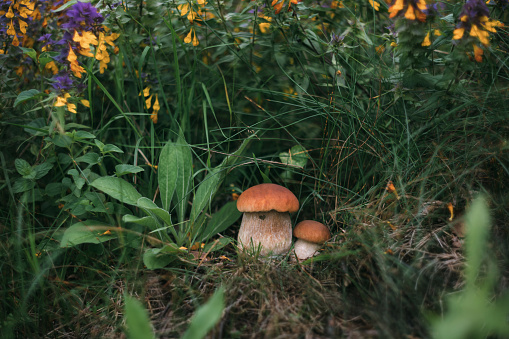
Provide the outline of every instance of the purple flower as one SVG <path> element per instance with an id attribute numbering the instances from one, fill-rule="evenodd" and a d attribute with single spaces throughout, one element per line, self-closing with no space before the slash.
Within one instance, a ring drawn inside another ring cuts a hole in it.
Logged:
<path id="1" fill-rule="evenodd" d="M 475 18 L 488 17 L 489 17 L 489 10 L 484 0 L 468 0 L 466 4 L 464 5 L 460 14 L 460 18 L 466 15 L 471 19 Z"/>
<path id="2" fill-rule="evenodd" d="M 99 13 L 95 7 L 89 3 L 78 2 L 70 8 L 66 13 L 67 19 L 68 17 L 68 22 L 64 23 L 61 27 L 67 29 L 85 30 L 89 30 L 101 24 L 104 20 L 103 16 Z"/>
<path id="3" fill-rule="evenodd" d="M 70 77 L 69 75 L 64 73 L 64 74 L 57 76 L 53 77 L 54 82 L 52 86 L 54 89 L 59 91 L 66 92 L 70 91 L 74 86 L 73 81 Z"/>

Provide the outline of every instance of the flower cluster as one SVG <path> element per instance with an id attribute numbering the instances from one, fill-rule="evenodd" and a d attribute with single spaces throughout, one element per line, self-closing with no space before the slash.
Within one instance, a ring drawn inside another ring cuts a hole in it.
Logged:
<path id="1" fill-rule="evenodd" d="M 425 0 L 393 0 L 389 8 L 390 18 L 393 18 L 397 16 L 403 16 L 409 20 L 418 20 L 422 22 L 426 21 L 426 16 L 425 11 L 427 10 L 427 6 Z"/>
<path id="2" fill-rule="evenodd" d="M 153 122 L 155 125 L 158 121 L 158 113 L 160 109 L 160 106 L 157 92 L 155 95 L 155 99 L 152 105 L 152 100 L 154 96 L 154 94 L 150 94 L 150 87 L 147 87 L 143 90 L 143 95 L 146 98 L 145 101 L 146 108 L 148 109 L 152 108 L 152 112 L 150 118 Z M 142 94 L 138 94 L 141 96 Z"/>
<path id="3" fill-rule="evenodd" d="M 28 21 L 41 17 L 39 10 L 35 8 L 36 1 L 24 0 L 19 0 L 17 1 L 3 1 L 1 6 L 0 15 L 3 19 L 2 26 L 0 30 L 0 34 L 9 37 L 3 41 L 11 41 L 11 46 L 19 46 L 20 42 L 19 38 L 28 39 L 27 33 Z M 5 45 L 0 46 L 0 54 L 4 54 L 7 46 Z"/>
<path id="4" fill-rule="evenodd" d="M 472 42 L 475 60 L 478 62 L 482 62 L 483 49 L 475 42 L 479 41 L 484 46 L 489 46 L 489 34 L 496 32 L 495 27 L 500 27 L 504 25 L 498 21 L 489 19 L 489 10 L 485 2 L 481 0 L 469 0 L 463 7 L 459 17 L 460 20 L 453 33 L 453 38 L 456 42 L 463 41 L 466 43 Z"/>
<path id="5" fill-rule="evenodd" d="M 104 18 L 97 10 L 94 6 L 89 3 L 76 2 L 65 14 L 61 19 L 60 25 L 65 31 L 61 39 L 56 41 L 52 40 L 50 34 L 42 36 L 39 40 L 44 43 L 43 49 L 46 50 L 56 46 L 55 48 L 60 49 L 60 53 L 53 59 L 64 67 L 58 75 L 53 78 L 53 88 L 57 91 L 58 95 L 54 106 L 58 107 L 62 106 L 66 106 L 69 112 L 76 113 L 76 106 L 66 100 L 70 97 L 68 92 L 74 88 L 79 87 L 75 85 L 75 78 L 82 78 L 82 74 L 86 72 L 78 60 L 78 56 L 80 55 L 98 60 L 101 74 L 105 71 L 110 60 L 110 55 L 107 49 L 107 45 L 115 47 L 113 42 L 120 35 L 116 33 L 108 34 L 108 28 L 102 25 Z M 89 103 L 85 100 L 81 100 L 82 104 L 88 107 Z M 45 67 L 53 67 L 50 63 Z"/>
<path id="6" fill-rule="evenodd" d="M 186 16 L 188 21 L 192 26 L 189 32 L 184 39 L 184 43 L 192 43 L 194 47 L 199 45 L 199 42 L 194 25 L 195 21 L 199 21 L 203 19 L 203 18 L 207 19 L 213 17 L 212 13 L 205 11 L 204 7 L 206 3 L 206 0 L 197 0 L 194 2 L 182 4 L 177 6 L 178 11 L 179 11 L 181 16 Z M 194 9 L 193 5 L 198 8 L 199 9 Z"/>
<path id="7" fill-rule="evenodd" d="M 279 14 L 285 5 L 285 0 L 273 0 L 271 4 L 271 7 L 272 5 L 274 9 L 276 14 Z M 287 11 L 291 11 L 291 6 L 292 4 L 297 5 L 301 0 L 289 0 L 287 6 Z"/>

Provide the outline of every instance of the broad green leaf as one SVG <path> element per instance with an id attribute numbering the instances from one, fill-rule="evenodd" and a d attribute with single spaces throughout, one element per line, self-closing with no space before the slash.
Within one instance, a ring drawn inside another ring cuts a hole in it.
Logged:
<path id="1" fill-rule="evenodd" d="M 144 264 L 147 268 L 151 270 L 164 268 L 170 263 L 176 259 L 177 259 L 176 255 L 171 253 L 167 251 L 163 251 L 162 248 L 151 248 L 146 251 L 143 256 L 143 260 Z"/>
<path id="2" fill-rule="evenodd" d="M 156 339 L 152 328 L 147 310 L 143 306 L 138 300 L 132 297 L 125 295 L 125 314 L 127 330 L 127 337 L 131 339 Z"/>
<path id="3" fill-rule="evenodd" d="M 226 204 L 217 212 L 213 215 L 202 234 L 202 241 L 205 241 L 220 232 L 224 231 L 236 221 L 242 214 L 242 213 L 238 211 L 235 201 L 231 201 Z"/>
<path id="4" fill-rule="evenodd" d="M 165 210 L 159 207 L 153 202 L 149 199 L 145 197 L 141 197 L 137 202 L 137 206 L 146 211 L 149 211 L 160 218 L 164 221 L 166 225 L 172 225 L 170 214 Z"/>
<path id="5" fill-rule="evenodd" d="M 51 11 L 54 12 L 59 12 L 65 10 L 78 2 L 77 0 L 70 0 L 70 1 L 64 4 L 57 9 Z M 90 2 L 85 0 L 81 2 Z"/>
<path id="6" fill-rule="evenodd" d="M 210 172 L 204 179 L 197 189 L 193 202 L 190 219 L 193 223 L 198 216 L 209 203 L 217 191 L 225 177 L 228 169 L 233 166 L 241 160 L 240 156 L 250 142 L 253 136 L 249 136 L 233 154 L 226 157 L 220 165 L 210 171 Z"/>
<path id="7" fill-rule="evenodd" d="M 17 171 L 20 175 L 25 176 L 30 175 L 33 171 L 33 170 L 29 163 L 23 159 L 18 158 L 16 159 L 15 160 L 15 167 Z"/>
<path id="8" fill-rule="evenodd" d="M 466 255 L 468 264 L 465 269 L 467 287 L 473 288 L 480 271 L 481 271 L 481 264 L 483 260 L 486 245 L 491 223 L 490 222 L 490 214 L 484 198 L 477 198 L 466 215 L 466 230 L 465 239 Z"/>
<path id="9" fill-rule="evenodd" d="M 23 52 L 23 53 L 27 55 L 35 62 L 37 61 L 37 52 L 32 48 L 19 47 Z"/>
<path id="10" fill-rule="evenodd" d="M 159 225 L 155 219 L 151 215 L 140 218 L 133 215 L 127 214 L 122 217 L 123 222 L 126 223 L 135 223 L 147 227 L 152 230 L 157 228 Z"/>
<path id="11" fill-rule="evenodd" d="M 57 134 L 52 138 L 48 137 L 44 140 L 52 142 L 56 145 L 60 147 L 67 148 L 72 145 L 72 140 L 69 136 L 62 134 Z"/>
<path id="12" fill-rule="evenodd" d="M 35 179 L 39 179 L 43 177 L 47 174 L 48 174 L 51 169 L 53 168 L 53 164 L 48 161 L 34 167 L 35 173 L 36 171 Z"/>
<path id="13" fill-rule="evenodd" d="M 13 193 L 21 193 L 30 190 L 35 187 L 35 182 L 32 180 L 27 179 L 23 178 L 18 178 L 14 183 L 12 187 Z"/>
<path id="14" fill-rule="evenodd" d="M 108 232 L 108 226 L 110 225 L 97 221 L 89 220 L 87 221 L 79 222 L 67 228 L 63 235 L 60 247 L 64 247 L 75 246 L 84 243 L 90 243 L 97 244 L 117 238 L 116 233 Z"/>
<path id="15" fill-rule="evenodd" d="M 307 164 L 308 158 L 307 151 L 303 146 L 297 145 L 292 147 L 289 151 L 290 152 L 281 152 L 279 155 L 280 159 L 282 163 L 302 168 Z"/>
<path id="16" fill-rule="evenodd" d="M 219 288 L 206 303 L 197 310 L 192 318 L 191 323 L 188 329 L 183 335 L 182 339 L 203 339 L 211 329 L 218 323 L 222 316 L 225 305 L 223 288 Z"/>
<path id="17" fill-rule="evenodd" d="M 136 173 L 144 171 L 144 169 L 138 166 L 126 164 L 120 164 L 115 166 L 116 175 L 119 176 L 123 176 L 121 175 Z"/>
<path id="18" fill-rule="evenodd" d="M 89 152 L 91 153 L 87 153 L 75 159 L 76 162 L 82 162 L 92 165 L 96 164 L 100 162 L 100 155 L 94 152 Z"/>
<path id="19" fill-rule="evenodd" d="M 78 140 L 83 139 L 95 139 L 95 135 L 91 133 L 85 131 L 79 130 L 74 132 L 73 131 L 74 138 Z"/>
<path id="20" fill-rule="evenodd" d="M 119 153 L 123 153 L 123 152 L 120 148 L 115 145 L 111 144 L 107 144 L 103 147 L 102 151 L 106 153 L 113 152 Z"/>
<path id="21" fill-rule="evenodd" d="M 16 99 L 14 103 L 14 107 L 15 107 L 21 103 L 28 100 L 33 98 L 39 95 L 41 92 L 35 89 L 29 89 L 31 90 L 24 91 L 19 94 Z"/>
<path id="22" fill-rule="evenodd" d="M 124 203 L 131 205 L 136 205 L 138 200 L 138 199 L 142 197 L 140 193 L 129 183 L 121 178 L 115 177 L 100 177 L 92 182 L 90 185 L 97 189 L 102 191 L 112 197 Z"/>
<path id="23" fill-rule="evenodd" d="M 221 167 L 219 166 L 211 171 L 204 179 L 200 184 L 196 192 L 193 202 L 190 219 L 193 223 L 202 211 L 209 204 L 223 180 L 225 175 L 225 171 L 221 171 Z"/>
<path id="24" fill-rule="evenodd" d="M 187 206 L 187 202 L 192 182 L 192 155 L 190 147 L 181 132 L 175 143 L 169 142 L 162 148 L 158 166 L 158 173 L 159 187 L 163 204 L 163 209 L 168 210 L 174 193 L 177 200 L 177 214 L 179 222 L 183 222 Z"/>

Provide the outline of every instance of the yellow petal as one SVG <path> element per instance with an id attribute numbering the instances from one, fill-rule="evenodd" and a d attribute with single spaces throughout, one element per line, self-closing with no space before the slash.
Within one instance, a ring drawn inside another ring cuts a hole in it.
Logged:
<path id="1" fill-rule="evenodd" d="M 84 100 L 84 99 L 80 101 L 81 103 L 82 104 L 87 107 L 89 108 L 90 106 L 90 104 L 88 100 Z"/>
<path id="2" fill-rule="evenodd" d="M 462 38 L 464 34 L 464 30 L 466 30 L 463 28 L 456 28 L 453 33 L 453 40 L 458 40 Z"/>
<path id="3" fill-rule="evenodd" d="M 421 44 L 421 46 L 426 47 L 426 46 L 430 46 L 431 44 L 430 37 L 430 33 L 429 31 Z"/>
<path id="4" fill-rule="evenodd" d="M 405 18 L 409 19 L 410 20 L 415 20 L 416 16 L 415 18 L 415 12 L 413 7 L 412 6 L 408 6 L 407 10 L 405 14 Z"/>

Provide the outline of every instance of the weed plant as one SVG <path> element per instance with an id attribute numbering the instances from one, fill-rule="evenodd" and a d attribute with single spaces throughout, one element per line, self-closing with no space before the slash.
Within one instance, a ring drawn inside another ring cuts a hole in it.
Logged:
<path id="1" fill-rule="evenodd" d="M 42 0 L 0 1 L 0 296 L 0 333 L 8 338 L 147 336 L 161 337 L 274 338 L 451 338 L 446 322 L 450 321 L 457 337 L 507 337 L 508 197 L 508 1 L 430 1 L 426 0 L 364 1 L 209 1 L 203 0 L 92 2 Z M 275 259 L 258 258 L 257 253 L 238 253 L 235 240 L 240 222 L 235 200 L 247 187 L 270 181 L 290 188 L 302 205 L 291 221 L 317 220 L 328 226 L 333 236 L 317 257 L 296 263 L 287 256 Z M 476 225 L 480 225 L 482 241 L 468 240 Z M 484 195 L 486 207 L 470 207 L 478 195 Z M 463 214 L 471 208 L 467 224 Z"/>

